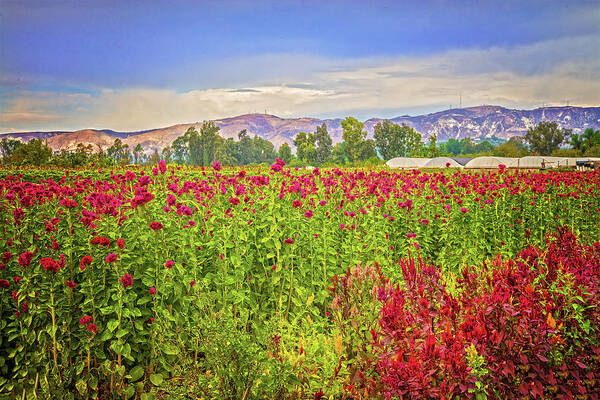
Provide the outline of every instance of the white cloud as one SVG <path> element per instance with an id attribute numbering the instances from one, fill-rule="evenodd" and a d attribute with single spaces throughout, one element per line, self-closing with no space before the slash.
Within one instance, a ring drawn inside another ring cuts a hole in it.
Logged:
<path id="1" fill-rule="evenodd" d="M 6 109 L 0 111 L 0 122 L 9 128 L 28 127 L 55 129 L 93 127 L 120 130 L 139 130 L 264 111 L 284 117 L 335 115 L 341 117 L 352 115 L 362 118 L 371 116 L 392 117 L 411 110 L 434 111 L 458 104 L 461 92 L 463 106 L 494 104 L 518 108 L 530 108 L 545 104 L 561 104 L 568 99 L 572 105 L 597 106 L 600 87 L 600 38 L 592 35 L 507 48 L 497 47 L 486 49 L 454 50 L 433 55 L 341 60 L 289 55 L 282 55 L 282 64 L 273 56 L 268 56 L 269 64 L 258 58 L 237 61 L 235 65 L 245 65 L 246 74 L 254 69 L 258 78 L 251 83 L 233 88 L 222 88 L 181 92 L 169 89 L 140 88 L 118 89 L 101 89 L 97 95 L 23 92 L 10 100 Z"/>

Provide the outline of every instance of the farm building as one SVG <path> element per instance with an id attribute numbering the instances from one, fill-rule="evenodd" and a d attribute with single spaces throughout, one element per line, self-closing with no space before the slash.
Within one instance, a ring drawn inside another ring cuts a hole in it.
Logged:
<path id="1" fill-rule="evenodd" d="M 429 160 L 422 168 L 444 168 L 448 167 L 453 168 L 463 168 L 464 164 L 459 163 L 455 159 L 448 157 L 437 157 Z"/>
<path id="2" fill-rule="evenodd" d="M 414 169 L 423 168 L 426 163 L 431 160 L 428 158 L 416 158 L 400 157 L 391 159 L 385 163 L 389 168 L 399 169 Z"/>

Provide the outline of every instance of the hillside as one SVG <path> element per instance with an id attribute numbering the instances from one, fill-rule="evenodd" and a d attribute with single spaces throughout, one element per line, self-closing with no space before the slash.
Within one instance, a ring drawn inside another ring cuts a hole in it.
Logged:
<path id="1" fill-rule="evenodd" d="M 439 141 L 446 141 L 451 138 L 457 139 L 470 138 L 476 140 L 495 137 L 504 139 L 525 134 L 528 128 L 544 120 L 555 121 L 562 127 L 573 129 L 574 133 L 580 133 L 588 127 L 600 130 L 600 107 L 547 107 L 530 110 L 522 110 L 510 109 L 498 106 L 480 106 L 458 109 L 452 109 L 426 115 L 397 117 L 390 120 L 397 123 L 405 123 L 420 132 L 425 140 L 435 133 Z M 4 136 L 26 141 L 35 138 L 45 139 L 54 150 L 75 148 L 78 143 L 91 144 L 95 148 L 105 149 L 111 145 L 115 138 L 120 138 L 133 149 L 139 143 L 147 153 L 168 146 L 192 125 L 199 129 L 203 122 L 195 122 L 139 132 L 117 132 L 110 130 L 102 130 L 88 129 L 71 132 L 60 131 L 11 133 Z M 239 131 L 246 129 L 250 135 L 257 135 L 272 142 L 277 147 L 286 142 L 292 145 L 294 136 L 301 131 L 315 131 L 317 126 L 325 123 L 334 143 L 342 141 L 341 119 L 293 118 L 283 118 L 266 114 L 248 114 L 212 121 L 221 128 L 220 134 L 226 138 L 236 138 Z M 373 133 L 373 127 L 383 119 L 373 118 L 365 121 L 365 127 L 370 137 Z"/>

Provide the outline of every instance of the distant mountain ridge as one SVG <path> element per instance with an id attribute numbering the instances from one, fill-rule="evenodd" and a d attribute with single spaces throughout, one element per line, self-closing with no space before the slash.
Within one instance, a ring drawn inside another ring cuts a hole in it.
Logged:
<path id="1" fill-rule="evenodd" d="M 456 139 L 470 138 L 474 140 L 483 140 L 491 137 L 506 139 L 515 136 L 523 136 L 529 128 L 542 121 L 555 121 L 562 127 L 572 129 L 574 133 L 579 133 L 588 128 L 600 129 L 600 107 L 545 107 L 532 110 L 522 110 L 510 109 L 498 106 L 479 106 L 455 109 L 417 116 L 402 116 L 389 119 L 398 124 L 404 123 L 416 129 L 426 140 L 435 133 L 439 142 L 446 141 L 451 138 Z M 131 149 L 139 143 L 147 154 L 168 146 L 191 126 L 199 130 L 203 122 L 179 124 L 168 127 L 135 132 L 118 132 L 110 130 L 85 129 L 72 132 L 66 131 L 7 133 L 0 137 L 9 137 L 25 141 L 35 138 L 44 139 L 53 150 L 72 150 L 80 143 L 103 149 L 109 148 L 116 138 L 122 139 Z M 272 142 L 277 148 L 286 142 L 293 146 L 293 139 L 299 131 L 314 132 L 317 126 L 325 123 L 334 143 L 342 141 L 341 119 L 293 118 L 283 118 L 266 114 L 247 114 L 229 118 L 213 120 L 220 128 L 220 134 L 225 138 L 237 138 L 237 134 L 245 128 L 250 135 L 257 135 Z M 372 118 L 364 121 L 368 136 L 372 138 L 374 125 L 385 119 Z"/>

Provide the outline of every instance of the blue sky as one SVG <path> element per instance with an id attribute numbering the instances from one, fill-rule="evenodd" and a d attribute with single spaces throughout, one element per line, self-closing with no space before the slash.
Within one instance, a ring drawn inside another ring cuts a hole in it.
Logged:
<path id="1" fill-rule="evenodd" d="M 545 104 L 600 105 L 600 1 L 307 1 L 178 1 L 0 0 L 0 132 L 37 129 L 76 129 L 88 127 L 135 130 L 264 111 L 284 117 L 314 116 L 319 117 L 384 117 L 431 112 L 458 105 L 461 94 L 464 106 L 497 104 L 509 107 L 530 108 Z"/>

